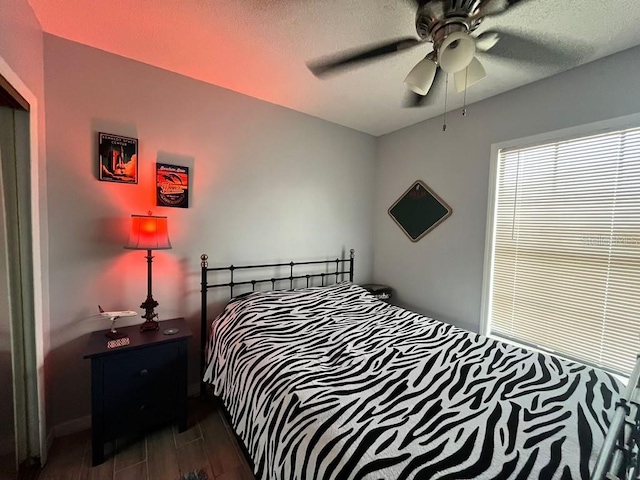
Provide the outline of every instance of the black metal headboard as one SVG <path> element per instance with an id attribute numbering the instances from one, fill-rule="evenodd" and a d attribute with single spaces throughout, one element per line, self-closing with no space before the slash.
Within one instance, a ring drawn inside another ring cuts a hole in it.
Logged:
<path id="1" fill-rule="evenodd" d="M 353 283 L 354 275 L 354 267 L 355 251 L 351 248 L 349 259 L 320 260 L 301 262 L 277 263 L 257 265 L 214 267 L 208 268 L 208 255 L 202 253 L 201 257 L 201 335 L 200 344 L 201 380 L 205 367 L 205 354 L 208 337 L 208 320 L 207 309 L 208 303 L 207 294 L 210 289 L 225 287 L 230 287 L 230 298 L 233 298 L 234 287 L 251 285 L 254 292 L 258 284 L 271 283 L 271 290 L 277 290 L 276 285 L 285 281 L 289 282 L 288 289 L 294 289 L 294 280 L 306 280 L 306 287 L 310 286 L 311 278 L 321 278 L 322 287 L 334 277 L 337 284 L 341 275 L 349 275 L 349 281 Z M 289 267 L 289 277 L 274 277 L 241 281 L 234 281 L 234 272 L 240 270 L 274 268 Z M 212 272 L 221 272 L 230 271 L 230 281 L 225 283 L 208 284 L 208 274 Z M 331 267 L 331 271 L 319 273 L 295 275 L 294 268 L 301 266 L 315 266 L 311 268 Z M 201 382 L 201 394 L 205 386 Z M 348 270 L 345 270 L 345 264 L 348 264 Z"/>

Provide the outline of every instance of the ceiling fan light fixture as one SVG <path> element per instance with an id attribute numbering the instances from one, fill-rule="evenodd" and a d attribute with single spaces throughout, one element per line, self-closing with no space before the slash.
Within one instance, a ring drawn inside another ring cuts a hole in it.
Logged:
<path id="1" fill-rule="evenodd" d="M 461 92 L 484 79 L 486 76 L 486 72 L 480 61 L 474 57 L 467 68 L 454 74 L 454 79 L 455 87 L 458 92 Z"/>
<path id="2" fill-rule="evenodd" d="M 423 96 L 428 93 L 434 81 L 437 69 L 437 63 L 429 56 L 428 56 L 422 60 L 410 71 L 405 80 L 405 84 L 409 87 L 408 88 L 417 94 Z"/>
<path id="3" fill-rule="evenodd" d="M 448 73 L 456 73 L 466 68 L 470 63 L 474 57 L 476 50 L 475 40 L 465 32 L 460 31 L 449 34 L 443 41 L 438 50 L 438 63 L 443 70 Z"/>

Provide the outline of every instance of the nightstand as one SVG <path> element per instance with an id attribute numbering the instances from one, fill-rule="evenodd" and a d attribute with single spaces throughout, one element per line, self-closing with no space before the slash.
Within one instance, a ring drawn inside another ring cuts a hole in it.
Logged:
<path id="1" fill-rule="evenodd" d="M 125 435 L 139 433 L 159 424 L 177 420 L 180 432 L 187 429 L 187 362 L 188 340 L 192 334 L 184 318 L 161 321 L 159 331 L 140 332 L 139 325 L 118 328 L 118 332 L 126 332 L 130 339 L 129 345 L 112 349 L 107 348 L 106 330 L 91 333 L 84 358 L 91 358 L 92 384 L 92 458 L 94 466 L 104 462 L 104 443 Z M 166 335 L 162 332 L 170 328 L 178 328 L 178 334 Z"/>
<path id="2" fill-rule="evenodd" d="M 386 301 L 390 300 L 392 296 L 392 288 L 386 285 L 374 284 L 365 284 L 360 286 L 364 288 L 375 297 L 378 299 Z"/>

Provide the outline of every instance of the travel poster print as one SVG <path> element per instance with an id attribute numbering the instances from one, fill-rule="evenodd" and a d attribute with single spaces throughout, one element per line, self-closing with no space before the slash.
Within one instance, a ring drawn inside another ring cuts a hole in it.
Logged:
<path id="1" fill-rule="evenodd" d="M 184 208 L 188 208 L 189 204 L 189 167 L 173 165 L 162 163 L 156 163 L 156 198 L 158 206 Z"/>
<path id="2" fill-rule="evenodd" d="M 118 183 L 138 184 L 138 140 L 133 138 L 126 137 L 104 133 L 99 133 L 99 144 L 98 148 L 99 156 L 99 180 Z"/>

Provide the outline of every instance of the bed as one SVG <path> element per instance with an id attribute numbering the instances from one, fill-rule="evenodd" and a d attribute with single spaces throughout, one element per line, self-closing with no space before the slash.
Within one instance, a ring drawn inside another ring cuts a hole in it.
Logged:
<path id="1" fill-rule="evenodd" d="M 590 478 L 624 387 L 612 376 L 596 369 L 480 336 L 377 300 L 363 288 L 353 284 L 353 251 L 349 260 L 335 260 L 335 273 L 322 272 L 322 285 L 291 289 L 295 279 L 309 279 L 310 275 L 294 275 L 294 264 L 271 264 L 290 267 L 290 276 L 266 281 L 287 282 L 286 290 L 247 293 L 231 299 L 211 325 L 204 350 L 204 379 L 224 405 L 233 428 L 245 448 L 257 478 L 264 479 L 523 479 L 532 478 L 549 479 Z M 206 283 L 207 264 L 203 257 L 203 293 L 210 287 L 228 286 L 232 289 L 245 282 Z M 203 294 L 203 326 L 210 324 L 206 317 L 206 293 Z M 339 283 L 324 286 L 327 277 Z M 340 281 L 346 273 L 351 281 Z"/>

